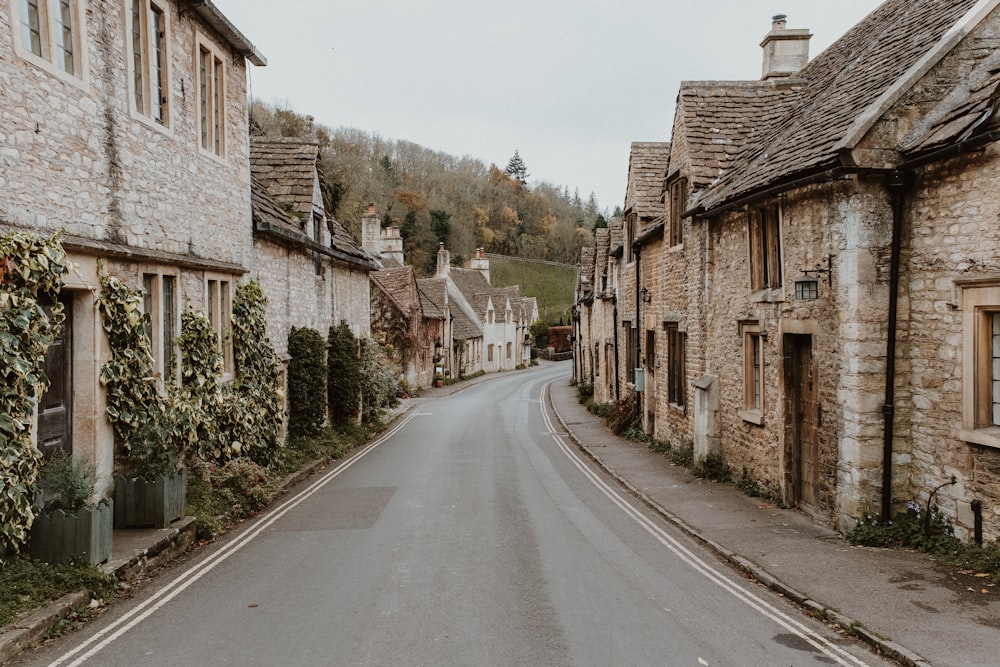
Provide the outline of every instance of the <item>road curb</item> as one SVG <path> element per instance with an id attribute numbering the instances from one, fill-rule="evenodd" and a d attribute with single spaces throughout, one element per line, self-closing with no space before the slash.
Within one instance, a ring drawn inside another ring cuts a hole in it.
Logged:
<path id="1" fill-rule="evenodd" d="M 683 532 L 704 545 L 722 560 L 729 563 L 764 586 L 788 599 L 811 615 L 823 614 L 846 633 L 855 637 L 872 647 L 879 654 L 890 658 L 907 667 L 931 667 L 931 663 L 921 656 L 889 640 L 882 638 L 856 620 L 845 616 L 795 590 L 761 567 L 720 544 L 704 536 L 695 528 L 672 513 L 607 465 L 602 459 L 579 440 L 559 411 L 552 397 L 552 391 L 546 388 L 547 402 L 567 435 L 579 451 L 596 463 L 599 467 L 625 487 L 630 493 Z"/>

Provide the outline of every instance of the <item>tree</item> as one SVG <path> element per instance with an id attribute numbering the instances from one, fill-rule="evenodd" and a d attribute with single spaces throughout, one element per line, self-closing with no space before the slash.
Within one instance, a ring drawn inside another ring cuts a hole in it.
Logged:
<path id="1" fill-rule="evenodd" d="M 510 177 L 519 182 L 522 186 L 527 184 L 528 173 L 525 165 L 517 149 L 508 162 L 505 171 Z"/>

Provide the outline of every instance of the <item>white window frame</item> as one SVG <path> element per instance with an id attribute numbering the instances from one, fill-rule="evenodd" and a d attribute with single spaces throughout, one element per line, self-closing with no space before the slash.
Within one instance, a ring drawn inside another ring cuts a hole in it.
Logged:
<path id="1" fill-rule="evenodd" d="M 161 0 L 130 0 L 126 7 L 127 14 L 125 18 L 129 105 L 133 116 L 156 127 L 169 128 L 171 124 L 171 21 L 169 4 Z M 162 30 L 158 33 L 153 23 L 154 17 L 160 17 Z M 135 30 L 135 20 L 137 10 L 141 31 L 137 36 Z"/>
<path id="2" fill-rule="evenodd" d="M 958 282 L 957 286 L 961 291 L 960 303 L 963 313 L 962 398 L 962 421 L 959 437 L 964 441 L 981 445 L 1000 448 L 1000 425 L 989 416 L 988 404 L 999 398 L 991 388 L 996 373 L 993 367 L 990 335 L 992 315 L 1000 313 L 1000 277 Z"/>
<path id="3" fill-rule="evenodd" d="M 199 33 L 195 41 L 194 65 L 196 94 L 196 111 L 198 144 L 202 153 L 223 160 L 226 156 L 227 106 L 226 94 L 228 75 L 226 53 Z"/>
<path id="4" fill-rule="evenodd" d="M 9 6 L 15 53 L 22 59 L 67 82 L 82 87 L 88 82 L 88 62 L 85 37 L 87 33 L 85 0 L 36 0 L 38 12 L 39 54 L 24 44 L 25 32 L 22 22 L 27 20 L 23 6 L 28 0 L 11 0 Z M 67 69 L 60 54 L 62 43 L 59 38 L 64 34 L 63 11 L 64 4 L 70 20 L 70 51 L 72 62 L 72 71 Z"/>

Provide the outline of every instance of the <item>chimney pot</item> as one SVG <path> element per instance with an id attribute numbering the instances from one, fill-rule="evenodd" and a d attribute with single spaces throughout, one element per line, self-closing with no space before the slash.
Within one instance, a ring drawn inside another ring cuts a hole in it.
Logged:
<path id="1" fill-rule="evenodd" d="M 375 215 L 375 208 L 376 208 L 374 203 L 369 203 L 368 206 L 368 215 L 371 216 Z"/>

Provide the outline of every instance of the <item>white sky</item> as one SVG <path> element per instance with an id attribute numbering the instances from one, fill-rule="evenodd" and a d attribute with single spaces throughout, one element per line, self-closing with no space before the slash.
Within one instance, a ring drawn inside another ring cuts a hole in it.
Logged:
<path id="1" fill-rule="evenodd" d="M 584 201 L 594 191 L 603 210 L 624 203 L 630 142 L 668 140 L 680 81 L 759 79 L 762 58 L 759 42 L 770 29 L 773 14 L 787 14 L 789 28 L 809 28 L 813 34 L 809 53 L 815 56 L 877 6 L 882 0 L 513 0 L 487 3 L 477 0 L 215 0 L 215 4 L 268 59 L 266 68 L 250 67 L 253 97 L 315 116 L 318 123 L 331 127 L 349 126 L 458 156 L 468 155 L 504 167 L 517 148 L 528 169 L 530 178 L 578 190 Z"/>

